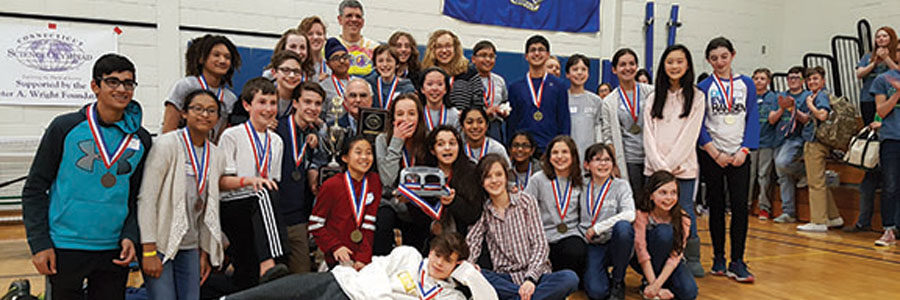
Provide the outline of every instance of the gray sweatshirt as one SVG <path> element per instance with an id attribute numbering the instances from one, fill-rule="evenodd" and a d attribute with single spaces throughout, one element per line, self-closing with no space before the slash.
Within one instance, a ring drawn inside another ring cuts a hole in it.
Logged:
<path id="1" fill-rule="evenodd" d="M 592 227 L 597 235 L 590 243 L 604 243 L 610 239 L 612 233 L 611 228 L 619 221 L 624 221 L 633 222 L 635 215 L 635 202 L 629 182 L 627 180 L 614 177 L 608 189 L 607 196 L 603 199 L 599 214 L 594 224 L 591 212 L 591 201 L 599 201 L 598 197 L 601 193 L 603 182 L 596 183 L 592 186 L 591 195 L 588 195 L 588 186 L 592 184 L 590 178 L 584 179 L 584 192 L 580 200 L 581 204 L 579 229 L 582 234 L 586 234 L 587 230 Z"/>
<path id="2" fill-rule="evenodd" d="M 582 190 L 572 184 L 571 196 L 564 220 L 560 220 L 560 215 L 557 209 L 556 202 L 553 191 L 554 180 L 550 180 L 541 170 L 531 177 L 527 186 L 525 192 L 535 197 L 538 203 L 540 209 L 542 225 L 548 242 L 553 243 L 557 242 L 564 238 L 572 236 L 584 236 L 577 228 L 580 220 L 579 212 L 581 208 L 580 201 Z M 567 178 L 558 178 L 560 187 L 559 194 L 563 194 L 569 181 Z M 569 229 L 564 233 L 557 232 L 557 226 L 563 222 Z"/>

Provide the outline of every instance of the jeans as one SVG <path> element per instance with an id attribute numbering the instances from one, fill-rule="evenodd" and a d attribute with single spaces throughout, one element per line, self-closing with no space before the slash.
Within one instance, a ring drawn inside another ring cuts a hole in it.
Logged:
<path id="1" fill-rule="evenodd" d="M 745 161 L 743 165 L 737 166 L 728 165 L 722 169 L 707 153 L 703 152 L 699 158 L 701 171 L 707 177 L 707 199 L 710 208 L 709 227 L 715 257 L 725 257 L 725 195 L 726 185 L 732 213 L 730 223 L 731 261 L 742 261 L 745 247 L 748 224 L 748 209 L 746 203 L 748 188 L 746 184 L 749 179 L 749 163 Z"/>
<path id="2" fill-rule="evenodd" d="M 754 183 L 758 183 L 759 187 L 759 191 L 758 195 L 759 201 L 759 209 L 771 212 L 771 202 L 769 198 L 771 187 L 770 183 L 774 162 L 774 148 L 761 148 L 751 153 L 751 172 L 748 196 L 748 205 L 752 205 L 753 191 Z"/>
<path id="3" fill-rule="evenodd" d="M 775 168 L 779 183 L 782 205 L 782 212 L 791 216 L 796 216 L 795 195 L 797 180 L 804 175 L 805 171 L 803 163 L 799 158 L 802 156 L 802 149 L 804 141 L 798 137 L 784 140 L 784 143 L 775 150 Z"/>
<path id="4" fill-rule="evenodd" d="M 860 199 L 859 215 L 855 227 L 862 228 L 871 226 L 871 221 L 874 209 L 874 201 L 877 188 L 881 183 L 883 177 L 880 168 L 873 170 L 867 171 L 864 178 L 859 187 Z M 882 213 L 884 213 L 884 204 L 882 199 Z M 882 216 L 882 220 L 884 220 L 884 216 Z"/>
<path id="5" fill-rule="evenodd" d="M 900 220 L 900 195 L 900 140 L 885 140 L 881 142 L 880 155 L 880 162 L 882 167 L 883 177 L 883 191 L 881 199 L 881 203 L 882 223 L 885 229 L 897 229 L 897 220 Z"/>
<path id="6" fill-rule="evenodd" d="M 633 252 L 634 240 L 634 230 L 632 224 L 626 221 L 619 221 L 612 227 L 612 235 L 609 241 L 604 244 L 589 244 L 587 247 L 587 262 L 586 271 L 583 276 L 583 283 L 585 291 L 589 298 L 594 299 L 604 299 L 609 295 L 610 279 L 615 282 L 624 282 L 626 272 L 628 264 Z M 607 269 L 610 266 L 613 267 L 611 279 Z"/>
<path id="7" fill-rule="evenodd" d="M 570 294 L 576 291 L 578 285 L 579 279 L 575 272 L 568 270 L 563 270 L 555 272 L 543 274 L 536 284 L 531 299 L 537 300 L 548 299 L 553 299 L 560 300 L 564 299 Z M 514 283 L 509 274 L 497 273 L 483 269 L 482 274 L 485 278 L 494 288 L 497 293 L 499 299 L 521 299 L 518 292 L 520 285 Z"/>
<path id="8" fill-rule="evenodd" d="M 174 258 L 164 263 L 162 271 L 159 278 L 154 278 L 148 275 L 144 275 L 149 300 L 192 300 L 199 299 L 200 295 L 200 282 L 201 278 L 199 252 L 198 248 L 188 250 L 179 250 Z M 162 261 L 166 255 L 158 251 L 158 257 Z"/>
<path id="9" fill-rule="evenodd" d="M 647 250 L 651 256 L 650 261 L 654 274 L 660 274 L 671 254 L 674 245 L 673 228 L 670 224 L 661 224 L 653 227 L 648 227 L 646 234 L 647 246 Z M 693 276 L 682 260 L 664 283 L 663 288 L 669 289 L 674 295 L 676 299 L 696 299 L 698 292 L 698 288 Z M 643 274 L 643 270 L 635 257 L 631 262 L 632 266 L 638 273 Z"/>
<path id="10" fill-rule="evenodd" d="M 698 179 L 677 179 L 677 183 L 679 191 L 678 201 L 681 208 L 687 212 L 691 219 L 690 233 L 689 238 L 697 237 L 696 214 L 694 207 L 695 192 L 697 191 Z"/>

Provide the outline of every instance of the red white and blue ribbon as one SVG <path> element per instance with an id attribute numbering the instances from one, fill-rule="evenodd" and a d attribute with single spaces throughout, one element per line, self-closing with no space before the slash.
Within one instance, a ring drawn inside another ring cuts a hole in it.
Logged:
<path id="1" fill-rule="evenodd" d="M 123 154 L 133 137 L 133 134 L 126 135 L 119 143 L 116 148 L 115 152 L 110 153 L 106 147 L 105 140 L 101 131 L 98 119 L 95 111 L 96 107 L 96 103 L 89 105 L 87 112 L 87 116 L 89 127 L 91 131 L 94 142 L 97 146 L 101 159 L 107 169 L 111 168 Z"/>
<path id="2" fill-rule="evenodd" d="M 290 134 L 292 139 L 292 152 L 296 168 L 299 167 L 304 157 L 307 150 L 306 144 L 307 144 L 305 139 L 301 138 L 302 141 L 298 142 L 298 136 L 296 132 L 296 127 L 297 126 L 295 119 L 291 116 L 291 124 L 289 127 Z"/>
<path id="3" fill-rule="evenodd" d="M 721 92 L 725 102 L 727 106 L 728 112 L 731 112 L 733 104 L 733 97 L 734 85 L 733 87 L 734 80 L 733 75 L 730 75 L 730 87 L 727 91 L 719 78 L 714 71 L 712 75 L 716 84 L 717 89 Z"/>
<path id="4" fill-rule="evenodd" d="M 395 91 L 399 81 L 399 76 L 394 76 L 389 93 L 386 100 L 383 96 L 383 82 L 379 78 L 377 88 L 378 90 L 379 104 L 383 109 L 387 110 L 392 102 Z"/>
<path id="5" fill-rule="evenodd" d="M 436 220 L 440 219 L 444 207 L 440 201 L 435 201 L 434 205 L 430 204 L 414 192 L 420 188 L 418 183 L 406 183 L 398 185 L 398 193 L 410 200 L 413 204 L 421 209 L 421 210 L 432 218 Z M 431 189 L 428 187 L 423 187 L 426 189 Z M 442 189 L 446 189 L 446 187 L 442 187 Z"/>
<path id="6" fill-rule="evenodd" d="M 342 84 L 338 78 L 332 74 L 331 79 L 332 80 L 335 90 L 336 94 L 337 92 L 338 97 L 344 98 L 344 89 Z"/>
<path id="7" fill-rule="evenodd" d="M 529 74 L 526 74 L 526 81 L 529 87 L 530 94 L 534 105 L 539 111 L 542 100 L 542 94 L 545 80 L 547 76 L 546 71 L 543 77 L 542 77 L 539 89 L 536 94 L 534 87 L 531 79 Z"/>
<path id="8" fill-rule="evenodd" d="M 588 184 L 586 197 L 588 201 L 587 205 L 589 209 L 589 213 L 592 219 L 591 225 L 593 226 L 597 219 L 600 214 L 603 204 L 608 193 L 612 182 L 612 177 L 609 177 L 601 186 L 600 190 L 596 197 L 593 196 L 593 180 Z"/>
<path id="9" fill-rule="evenodd" d="M 560 188 L 559 183 L 559 178 L 556 178 L 551 186 L 553 193 L 557 210 L 562 221 L 565 221 L 565 217 L 570 203 L 571 193 L 572 189 L 571 182 L 567 181 L 565 190 L 564 191 Z"/>
<path id="10" fill-rule="evenodd" d="M 346 187 L 351 204 L 354 214 L 354 219 L 356 222 L 357 226 L 361 226 L 363 223 L 363 218 L 365 210 L 365 198 L 368 192 L 368 186 L 367 181 L 368 179 L 365 175 L 360 189 L 361 190 L 361 194 L 356 194 L 353 185 L 353 180 L 350 175 L 349 171 L 344 172 L 344 176 Z"/>
<path id="11" fill-rule="evenodd" d="M 445 107 L 443 103 L 440 106 L 439 113 L 439 117 L 437 125 L 433 124 L 433 119 L 431 116 L 431 111 L 430 109 L 426 109 L 426 111 L 425 115 L 427 123 L 428 129 L 430 131 L 434 129 L 437 126 L 443 125 L 446 118 L 447 113 L 447 109 Z"/>
<path id="12" fill-rule="evenodd" d="M 480 150 L 477 157 L 474 155 L 476 155 L 470 146 L 470 143 L 466 143 L 465 150 L 467 156 L 477 161 L 479 160 L 487 154 L 487 151 L 489 144 L 490 146 L 489 142 L 488 137 L 484 137 Z"/>
<path id="13" fill-rule="evenodd" d="M 195 178 L 197 182 L 198 195 L 202 195 L 206 186 L 206 179 L 209 172 L 209 157 L 210 153 L 209 149 L 210 144 L 208 140 L 205 140 L 203 152 L 198 158 L 196 149 L 193 144 L 191 139 L 189 130 L 185 127 L 182 131 L 182 139 L 184 142 L 185 149 L 190 159 L 191 166 L 195 175 Z"/>
<path id="14" fill-rule="evenodd" d="M 419 276 L 417 284 L 420 296 L 420 300 L 430 300 L 436 297 L 440 293 L 442 292 L 443 288 L 438 284 L 434 286 L 430 289 L 426 291 L 424 287 L 426 272 L 424 266 L 424 259 L 420 264 L 417 272 Z"/>
<path id="15" fill-rule="evenodd" d="M 484 104 L 485 108 L 492 107 L 494 104 L 495 96 L 494 91 L 494 87 L 492 83 L 492 77 L 489 73 L 489 75 L 487 78 L 487 86 L 484 91 Z"/>
<path id="16" fill-rule="evenodd" d="M 523 181 L 520 181 L 523 183 L 520 183 L 518 172 L 513 172 L 515 177 L 516 184 L 519 188 L 520 191 L 524 191 L 528 183 L 529 179 L 532 175 L 532 163 L 533 162 L 529 161 L 526 175 Z"/>
<path id="17" fill-rule="evenodd" d="M 267 178 L 267 175 L 271 158 L 271 142 L 268 131 L 265 132 L 265 143 L 261 142 L 260 139 L 251 122 L 248 121 L 244 123 L 245 132 L 246 131 L 254 152 L 254 157 L 258 173 L 260 177 Z"/>
<path id="18" fill-rule="evenodd" d="M 640 99 L 638 85 L 637 83 L 634 83 L 634 87 L 633 94 L 634 98 L 633 100 L 628 98 L 627 93 L 623 92 L 621 85 L 618 90 L 619 95 L 621 100 L 625 106 L 628 110 L 634 122 L 637 122 L 639 117 L 640 111 L 640 107 L 639 103 Z"/>
<path id="19" fill-rule="evenodd" d="M 409 155 L 409 153 L 405 146 L 404 146 L 401 153 L 402 157 L 403 168 L 415 166 L 415 157 Z"/>
<path id="20" fill-rule="evenodd" d="M 197 77 L 199 83 L 204 90 L 209 90 L 210 88 L 204 76 L 202 74 Z M 222 85 L 221 83 L 216 93 L 216 98 L 221 102 L 223 102 L 224 93 L 223 90 Z"/>

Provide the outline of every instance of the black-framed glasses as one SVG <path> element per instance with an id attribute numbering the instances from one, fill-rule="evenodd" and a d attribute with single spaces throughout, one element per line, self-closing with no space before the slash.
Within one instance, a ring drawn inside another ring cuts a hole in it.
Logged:
<path id="1" fill-rule="evenodd" d="M 106 78 L 99 79 L 112 89 L 117 89 L 120 85 L 124 85 L 125 90 L 130 91 L 134 90 L 138 84 L 135 80 L 126 80 L 122 81 L 117 78 L 113 77 L 106 77 Z"/>
<path id="2" fill-rule="evenodd" d="M 530 149 L 532 148 L 532 144 L 526 143 L 512 143 L 511 146 L 511 148 Z"/>
<path id="3" fill-rule="evenodd" d="M 285 67 L 280 67 L 276 69 L 284 75 L 289 76 L 293 76 L 302 75 L 302 69 Z"/>
<path id="4" fill-rule="evenodd" d="M 216 115 L 219 111 L 218 107 L 212 107 L 206 108 L 199 106 L 198 106 L 193 105 L 188 107 L 189 111 L 196 114 L 201 115 L 205 113 L 209 115 Z"/>
<path id="5" fill-rule="evenodd" d="M 340 55 L 334 55 L 332 56 L 327 60 L 331 61 L 344 60 L 350 60 L 352 57 L 352 55 L 348 54 L 344 54 Z"/>

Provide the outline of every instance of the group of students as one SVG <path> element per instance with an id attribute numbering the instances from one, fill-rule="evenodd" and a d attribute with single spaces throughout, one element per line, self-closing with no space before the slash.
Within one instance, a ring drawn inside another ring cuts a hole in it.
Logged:
<path id="1" fill-rule="evenodd" d="M 343 0 L 339 6 L 340 37 L 327 38 L 321 18 L 309 16 L 279 39 L 269 65 L 236 95 L 228 89 L 241 60 L 234 44 L 224 36 L 208 35 L 193 40 L 186 53 L 186 77 L 176 82 L 166 100 L 161 135 L 153 139 L 141 126 L 141 106 L 131 98 L 137 85 L 134 65 L 122 55 L 106 54 L 95 62 L 91 86 L 98 100 L 75 112 L 55 118 L 43 136 L 23 191 L 23 215 L 35 267 L 49 278 L 54 299 L 76 299 L 86 292 L 90 298 L 123 299 L 128 263 L 140 261 L 150 299 L 199 299 L 201 287 L 217 266 L 232 265 L 230 299 L 502 298 L 561 299 L 581 287 L 591 299 L 624 299 L 624 278 L 629 264 L 645 278 L 640 292 L 648 299 L 696 299 L 695 277 L 703 276 L 694 204 L 699 178 L 706 182 L 714 260 L 710 273 L 749 283 L 755 280 L 743 260 L 748 221 L 751 180 L 758 177 L 761 191 L 766 191 L 773 161 L 785 207 L 776 222 L 794 221 L 793 189 L 806 164 L 812 220 L 798 230 L 822 230 L 843 224 L 825 185 L 824 165 L 829 149 L 814 140 L 812 120 L 824 121 L 830 109 L 822 68 L 789 70 L 789 91 L 779 94 L 768 90 L 771 73 L 761 68 L 748 77 L 731 70 L 736 51 L 728 38 L 711 39 L 704 53 L 714 73 L 696 84 L 690 50 L 679 44 L 664 50 L 654 85 L 632 49 L 618 49 L 611 61 L 620 86 L 600 85 L 602 97 L 584 89 L 590 73 L 588 58 L 575 53 L 565 62 L 566 81 L 553 74 L 549 40 L 537 34 L 524 43 L 528 74 L 510 83 L 494 72 L 497 50 L 488 40 L 475 44 L 471 63 L 463 55 L 460 39 L 451 31 L 437 29 L 429 38 L 422 62 L 412 35 L 397 31 L 384 46 L 362 37 L 363 7 L 355 0 Z M 884 179 L 883 216 L 885 245 L 894 243 L 897 195 L 898 123 L 892 113 L 898 101 L 897 36 L 885 26 L 876 32 L 876 50 L 862 59 L 858 73 L 874 101 L 862 101 L 863 114 L 881 116 L 882 170 L 866 173 L 860 221 L 852 228 L 867 229 L 876 184 Z M 400 171 L 413 166 L 436 167 L 446 178 L 442 196 L 421 197 Z M 373 138 L 358 132 L 361 107 L 387 110 L 386 130 Z M 327 147 L 326 126 L 344 127 L 349 135 L 340 146 Z M 314 269 L 309 252 L 313 241 L 331 272 L 305 274 Z M 327 165 L 333 151 L 343 171 L 321 181 L 319 168 Z M 730 265 L 725 258 L 725 199 L 730 199 Z M 772 208 L 765 192 L 760 193 L 760 217 L 768 218 Z"/>

